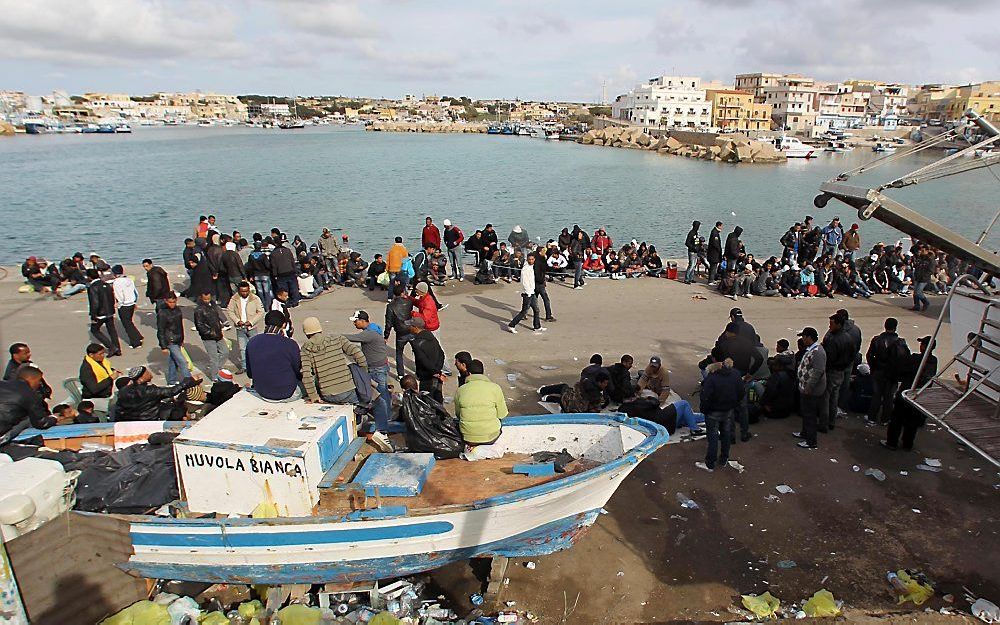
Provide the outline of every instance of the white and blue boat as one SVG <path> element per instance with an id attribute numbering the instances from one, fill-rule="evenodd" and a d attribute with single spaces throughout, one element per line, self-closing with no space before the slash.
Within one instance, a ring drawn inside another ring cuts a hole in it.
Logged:
<path id="1" fill-rule="evenodd" d="M 494 449 L 499 457 L 471 462 L 460 459 L 434 460 L 429 454 L 371 454 L 363 436 L 353 435 L 353 417 L 345 407 L 302 403 L 266 404 L 243 393 L 182 432 L 173 443 L 182 502 L 176 504 L 186 516 L 104 515 L 127 527 L 133 553 L 117 566 L 139 577 L 195 581 L 276 584 L 366 581 L 414 574 L 478 556 L 540 556 L 569 548 L 596 519 L 614 492 L 639 462 L 668 442 L 663 426 L 618 414 L 564 414 L 508 417 Z M 51 447 L 77 447 L 77 441 L 104 442 L 115 423 L 87 426 L 61 426 L 40 433 Z M 573 458 L 562 473 L 524 475 L 513 472 L 514 464 L 529 463 L 534 452 L 566 450 Z M 414 460 L 414 476 L 394 467 L 380 487 L 359 480 L 387 456 L 389 461 Z M 277 502 L 278 518 L 252 518 L 249 508 L 264 492 Z M 244 424 L 235 441 L 223 440 L 220 433 L 234 434 L 233 420 Z M 166 430 L 180 428 L 181 424 L 165 424 Z"/>

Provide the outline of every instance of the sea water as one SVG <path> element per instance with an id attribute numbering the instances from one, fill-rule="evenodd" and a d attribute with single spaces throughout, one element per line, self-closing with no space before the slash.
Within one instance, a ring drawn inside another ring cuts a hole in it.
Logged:
<path id="1" fill-rule="evenodd" d="M 28 254 L 54 259 L 95 251 L 111 261 L 136 262 L 147 256 L 164 263 L 180 263 L 183 238 L 191 236 L 199 214 L 215 214 L 223 231 L 239 229 L 245 237 L 276 227 L 313 243 L 324 226 L 349 234 L 353 246 L 369 255 L 387 250 L 394 236 L 403 236 L 409 248 L 417 248 L 424 217 L 430 214 L 439 225 L 447 217 L 468 235 L 492 221 L 502 241 L 518 223 L 537 241 L 556 237 L 562 227 L 606 228 L 616 244 L 633 238 L 655 244 L 663 257 L 683 257 L 683 240 L 692 220 L 701 220 L 704 237 L 718 219 L 725 223 L 725 233 L 740 224 L 747 247 L 759 257 L 778 252 L 777 240 L 790 224 L 812 214 L 821 226 L 837 214 L 846 227 L 858 220 L 855 211 L 834 200 L 822 211 L 811 204 L 821 182 L 878 156 L 862 146 L 846 154 L 820 153 L 818 158 L 773 165 L 721 164 L 634 150 L 608 148 L 514 136 L 367 132 L 356 126 L 325 126 L 294 130 L 212 127 L 136 127 L 132 134 L 36 135 L 0 139 L 0 203 L 7 241 L 0 249 L 0 263 L 21 262 Z M 893 192 L 892 196 L 973 240 L 1000 206 L 1000 183 L 985 169 Z M 939 153 L 903 159 L 858 180 L 878 185 L 932 161 Z M 863 249 L 880 240 L 893 243 L 903 235 L 873 220 L 862 224 Z M 992 236 L 987 242 L 994 248 L 1000 238 Z"/>

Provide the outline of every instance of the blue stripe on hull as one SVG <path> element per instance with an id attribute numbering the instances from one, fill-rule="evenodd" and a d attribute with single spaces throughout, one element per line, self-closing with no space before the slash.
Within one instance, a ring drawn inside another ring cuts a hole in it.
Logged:
<path id="1" fill-rule="evenodd" d="M 446 533 L 454 529 L 453 523 L 442 521 L 401 525 L 347 529 L 281 532 L 269 533 L 256 532 L 238 533 L 175 533 L 165 534 L 134 531 L 131 534 L 133 546 L 160 547 L 200 547 L 223 548 L 250 547 L 269 547 L 350 543 L 420 537 Z"/>
<path id="2" fill-rule="evenodd" d="M 592 510 L 549 523 L 524 533 L 492 543 L 448 551 L 363 560 L 310 563 L 289 563 L 270 565 L 189 565 L 130 562 L 121 567 L 145 578 L 159 578 L 216 583 L 251 583 L 274 584 L 367 581 L 415 574 L 474 557 L 498 555 L 513 557 L 540 556 L 569 548 L 597 518 L 600 510 Z"/>

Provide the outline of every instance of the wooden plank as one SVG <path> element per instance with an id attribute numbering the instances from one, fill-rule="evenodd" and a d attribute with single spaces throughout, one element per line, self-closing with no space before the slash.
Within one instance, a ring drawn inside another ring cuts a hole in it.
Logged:
<path id="1" fill-rule="evenodd" d="M 65 625 L 71 623 L 95 623 L 135 602 L 146 598 L 147 588 L 144 580 L 130 576 L 115 565 L 126 562 L 132 553 L 128 522 L 108 515 L 88 515 L 70 512 L 29 533 L 8 542 L 6 546 L 30 621 L 34 625 Z"/>
<path id="2" fill-rule="evenodd" d="M 361 437 L 356 437 L 344 452 L 330 468 L 319 483 L 319 488 L 330 488 L 337 484 L 337 479 L 341 474 L 349 463 L 353 461 L 355 456 L 359 451 L 365 442 L 365 438 Z"/>

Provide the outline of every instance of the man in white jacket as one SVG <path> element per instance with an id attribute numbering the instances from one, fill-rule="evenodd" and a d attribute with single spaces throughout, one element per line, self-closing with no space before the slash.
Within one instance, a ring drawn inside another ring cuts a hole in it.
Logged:
<path id="1" fill-rule="evenodd" d="M 533 329 L 537 333 L 547 330 L 541 326 L 539 316 L 539 311 L 535 286 L 535 275 L 533 266 L 537 259 L 533 253 L 527 256 L 527 264 L 522 268 L 520 284 L 522 288 L 522 304 L 521 309 L 508 325 L 509 331 L 513 334 L 517 333 L 516 327 L 527 315 L 529 308 L 533 311 Z"/>

